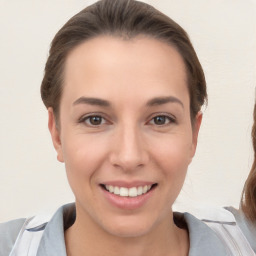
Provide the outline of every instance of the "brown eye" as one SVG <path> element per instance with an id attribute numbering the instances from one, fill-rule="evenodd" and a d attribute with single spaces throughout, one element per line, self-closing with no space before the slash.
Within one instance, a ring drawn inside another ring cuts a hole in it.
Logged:
<path id="1" fill-rule="evenodd" d="M 96 127 L 99 126 L 103 125 L 107 123 L 106 119 L 99 115 L 92 115 L 83 117 L 79 120 L 79 123 L 83 123 L 87 126 L 91 127 L 96 126 Z"/>
<path id="2" fill-rule="evenodd" d="M 154 125 L 161 126 L 170 124 L 175 123 L 175 119 L 166 115 L 160 115 L 156 116 L 150 120 L 149 124 Z"/>
<path id="3" fill-rule="evenodd" d="M 166 118 L 167 120 L 166 116 L 157 116 L 153 118 L 154 122 L 154 124 L 159 125 L 164 125 L 166 122 Z"/>
<path id="4" fill-rule="evenodd" d="M 102 122 L 102 117 L 100 116 L 90 116 L 92 117 L 88 117 L 88 120 L 91 125 L 100 125 Z"/>

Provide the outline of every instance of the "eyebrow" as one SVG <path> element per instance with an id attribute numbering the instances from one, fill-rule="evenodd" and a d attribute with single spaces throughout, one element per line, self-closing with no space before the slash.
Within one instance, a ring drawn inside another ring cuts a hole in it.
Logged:
<path id="1" fill-rule="evenodd" d="M 167 97 L 157 97 L 152 99 L 147 102 L 147 106 L 164 105 L 162 104 L 173 103 L 177 103 L 182 106 L 183 109 L 184 107 L 184 106 L 182 102 L 182 101 L 177 98 L 173 96 L 169 96 Z"/>
<path id="2" fill-rule="evenodd" d="M 83 104 L 96 105 L 106 107 L 110 107 L 111 105 L 109 101 L 97 98 L 85 97 L 81 97 L 74 101 L 73 105 Z M 169 97 L 157 97 L 152 99 L 148 101 L 146 105 L 148 106 L 152 106 L 161 105 L 169 103 L 176 103 L 180 104 L 184 109 L 184 106 L 182 102 L 177 98 L 172 96 L 167 96 Z"/>
<path id="3" fill-rule="evenodd" d="M 111 105 L 109 101 L 97 98 L 83 97 L 78 98 L 76 101 L 74 101 L 73 105 L 83 104 L 96 105 L 106 107 L 110 107 L 110 105 Z"/>

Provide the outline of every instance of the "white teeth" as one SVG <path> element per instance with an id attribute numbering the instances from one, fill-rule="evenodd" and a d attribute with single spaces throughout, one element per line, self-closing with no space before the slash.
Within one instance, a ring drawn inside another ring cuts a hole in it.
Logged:
<path id="1" fill-rule="evenodd" d="M 119 195 L 120 192 L 119 187 L 114 187 L 114 194 Z"/>
<path id="2" fill-rule="evenodd" d="M 121 187 L 119 191 L 120 191 L 120 196 L 128 196 L 129 194 L 128 188 Z"/>
<path id="3" fill-rule="evenodd" d="M 135 187 L 131 188 L 129 190 L 129 197 L 136 197 L 138 195 L 137 190 L 137 188 Z"/>
<path id="4" fill-rule="evenodd" d="M 138 192 L 137 193 L 138 195 L 142 195 L 143 191 L 143 189 L 141 185 L 139 188 L 138 186 Z"/>
<path id="5" fill-rule="evenodd" d="M 111 193 L 115 193 L 113 194 L 118 195 L 124 197 L 134 197 L 139 196 L 146 193 L 151 189 L 152 185 L 147 185 L 136 187 L 128 188 L 124 187 L 120 187 L 109 185 L 105 185 L 106 190 L 107 190 Z"/>
<path id="6" fill-rule="evenodd" d="M 108 191 L 112 193 L 114 192 L 114 187 L 110 185 L 109 184 L 109 189 L 107 188 L 106 186 L 107 190 L 110 190 Z"/>

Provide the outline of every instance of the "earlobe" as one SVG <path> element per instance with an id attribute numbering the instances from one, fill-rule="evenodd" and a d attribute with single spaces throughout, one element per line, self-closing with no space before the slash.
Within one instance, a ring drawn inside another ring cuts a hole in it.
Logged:
<path id="1" fill-rule="evenodd" d="M 201 111 L 199 112 L 198 112 L 195 118 L 194 123 L 192 129 L 192 149 L 191 154 L 192 152 L 191 159 L 192 161 L 192 159 L 195 154 L 197 145 L 198 137 L 199 132 L 202 120 L 203 115 Z"/>
<path id="2" fill-rule="evenodd" d="M 57 126 L 56 121 L 53 110 L 50 106 L 50 108 L 48 108 L 48 128 L 51 134 L 52 141 L 55 149 L 57 153 L 57 157 L 58 161 L 63 162 L 64 162 L 62 151 L 62 147 L 61 143 L 60 132 L 59 128 Z"/>

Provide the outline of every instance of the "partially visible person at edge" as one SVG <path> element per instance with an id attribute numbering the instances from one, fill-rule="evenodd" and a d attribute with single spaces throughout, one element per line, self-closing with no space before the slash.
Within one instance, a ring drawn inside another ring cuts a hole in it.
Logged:
<path id="1" fill-rule="evenodd" d="M 254 151 L 254 160 L 249 174 L 244 187 L 243 194 L 241 201 L 241 207 L 247 218 L 256 223 L 256 103 L 254 104 L 253 119 L 253 124 L 251 133 L 253 149 Z"/>
<path id="2" fill-rule="evenodd" d="M 249 242 L 255 254 L 256 252 L 256 101 L 254 105 L 253 118 L 253 124 L 251 134 L 252 142 L 254 153 L 254 160 L 249 174 L 245 183 L 240 204 L 240 209 L 237 210 L 233 207 L 225 207 L 225 209 L 231 212 L 234 216 L 237 224 L 243 233 L 243 234 Z M 221 209 L 217 209 L 217 215 L 220 214 Z M 195 213 L 198 218 L 202 218 L 200 214 Z M 212 209 L 203 209 L 207 211 Z"/>
<path id="3" fill-rule="evenodd" d="M 255 253 L 256 251 L 256 101 L 254 105 L 253 118 L 253 124 L 251 134 L 254 153 L 254 160 L 252 165 L 251 170 L 245 183 L 242 195 L 240 206 L 240 210 L 238 211 L 234 209 L 229 208 L 235 216 L 238 224 L 247 238 L 251 244 Z"/>
<path id="4" fill-rule="evenodd" d="M 48 125 L 57 154 L 58 161 L 65 163 L 68 180 L 75 196 L 75 203 L 62 206 L 52 217 L 39 216 L 11 221 L 0 225 L 0 256 L 10 255 L 67 256 L 89 255 L 94 256 L 104 255 L 115 256 L 154 256 L 178 255 L 201 256 L 254 255 L 250 245 L 237 225 L 232 213 L 227 210 L 216 216 L 205 215 L 202 221 L 187 213 L 173 213 L 172 206 L 181 190 L 188 167 L 196 151 L 197 139 L 202 117 L 201 108 L 207 99 L 205 77 L 197 56 L 185 31 L 171 19 L 145 3 L 129 0 L 102 0 L 86 8 L 69 20 L 60 30 L 53 39 L 41 87 L 41 95 L 49 115 Z"/>

